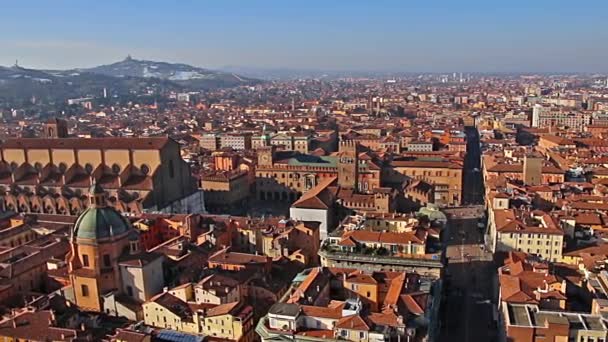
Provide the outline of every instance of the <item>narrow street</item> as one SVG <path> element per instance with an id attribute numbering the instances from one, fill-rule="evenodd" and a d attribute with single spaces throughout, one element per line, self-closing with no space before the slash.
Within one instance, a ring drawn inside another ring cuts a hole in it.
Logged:
<path id="1" fill-rule="evenodd" d="M 479 138 L 475 129 L 467 129 L 468 152 L 464 162 L 463 199 L 465 206 L 458 208 L 449 208 L 444 211 L 449 219 L 443 238 L 445 246 L 446 267 L 445 271 L 442 301 L 442 307 L 440 311 L 441 329 L 438 340 L 448 342 L 461 341 L 465 342 L 490 341 L 496 340 L 494 322 L 494 310 L 493 295 L 495 272 L 496 268 L 493 262 L 491 253 L 485 252 L 483 235 L 485 226 L 484 194 L 483 183 L 480 170 L 480 155 Z"/>

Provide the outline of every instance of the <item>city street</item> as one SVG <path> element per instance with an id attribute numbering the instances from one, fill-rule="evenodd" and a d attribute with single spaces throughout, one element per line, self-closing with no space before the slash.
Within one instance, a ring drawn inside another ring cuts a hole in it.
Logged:
<path id="1" fill-rule="evenodd" d="M 478 133 L 475 128 L 466 128 L 465 130 L 467 137 L 467 153 L 464 161 L 463 198 L 463 204 L 484 204 L 484 197 L 483 181 L 481 171 L 481 164 L 480 155 L 481 157 L 480 143 Z"/>
<path id="2" fill-rule="evenodd" d="M 442 323 L 439 341 L 492 341 L 496 340 L 494 322 L 494 276 L 496 268 L 492 259 L 492 255 L 485 250 L 483 236 L 485 224 L 485 213 L 483 205 L 483 184 L 479 168 L 479 159 L 480 155 L 479 142 L 476 132 L 468 129 L 468 154 L 465 161 L 465 172 L 463 198 L 467 206 L 456 208 L 449 208 L 444 210 L 448 218 L 448 223 L 443 238 L 445 246 L 446 268 L 444 277 L 443 298 L 440 318 Z"/>

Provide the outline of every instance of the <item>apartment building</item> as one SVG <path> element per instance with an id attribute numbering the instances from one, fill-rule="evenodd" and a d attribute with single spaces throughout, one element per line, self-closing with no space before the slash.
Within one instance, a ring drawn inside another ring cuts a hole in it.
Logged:
<path id="1" fill-rule="evenodd" d="M 548 261 L 559 262 L 562 260 L 562 251 L 564 244 L 564 232 L 550 215 L 541 211 L 525 211 L 514 209 L 494 209 L 491 214 L 489 223 L 490 235 L 494 237 L 493 245 L 494 251 L 519 251 L 536 255 Z"/>

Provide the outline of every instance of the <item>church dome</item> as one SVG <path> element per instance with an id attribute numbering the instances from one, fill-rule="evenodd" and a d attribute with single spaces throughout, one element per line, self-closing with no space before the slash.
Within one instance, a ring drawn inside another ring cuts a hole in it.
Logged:
<path id="1" fill-rule="evenodd" d="M 113 208 L 109 207 L 92 207 L 87 209 L 80 215 L 75 224 L 73 233 L 76 238 L 91 239 L 103 239 L 121 235 L 130 230 L 130 226 L 126 218 Z"/>
<path id="2" fill-rule="evenodd" d="M 129 221 L 121 215 L 116 209 L 107 205 L 105 191 L 97 184 L 93 184 L 89 191 L 90 203 L 90 207 L 81 214 L 74 225 L 73 236 L 77 238 L 88 239 L 105 239 L 121 235 L 131 230 Z"/>

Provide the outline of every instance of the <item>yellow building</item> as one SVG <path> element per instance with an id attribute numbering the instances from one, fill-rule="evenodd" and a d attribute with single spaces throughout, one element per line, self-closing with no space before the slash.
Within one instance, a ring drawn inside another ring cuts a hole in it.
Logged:
<path id="1" fill-rule="evenodd" d="M 379 310 L 379 283 L 369 274 L 361 272 L 354 272 L 344 277 L 343 286 L 345 292 L 349 294 L 347 297 L 358 297 L 365 303 L 370 304 L 370 310 L 374 312 Z"/>
<path id="2" fill-rule="evenodd" d="M 253 308 L 240 301 L 217 305 L 206 303 L 197 304 L 194 301 L 192 284 L 185 284 L 158 295 L 143 304 L 144 318 L 144 324 L 160 328 L 173 330 L 185 333 L 201 334 L 227 340 L 248 342 L 254 340 Z"/>
<path id="3" fill-rule="evenodd" d="M 253 308 L 240 302 L 234 302 L 232 303 L 222 304 L 207 310 L 203 319 L 203 333 L 208 336 L 235 341 L 249 342 L 254 341 Z"/>
<path id="4" fill-rule="evenodd" d="M 554 262 L 562 262 L 562 257 L 563 241 L 564 233 L 551 216 L 541 211 L 527 212 L 514 209 L 494 209 L 492 217 L 489 224 L 490 234 L 494 235 L 493 242 L 495 251 L 519 251 L 536 255 L 543 259 Z"/>
<path id="5" fill-rule="evenodd" d="M 249 172 L 242 170 L 233 170 L 231 171 L 214 171 L 202 175 L 201 180 L 201 187 L 205 193 L 205 202 L 209 211 L 213 212 L 215 211 L 223 213 L 227 210 L 244 206 L 249 195 L 250 195 Z"/>
<path id="6" fill-rule="evenodd" d="M 143 304 L 144 322 L 146 325 L 188 333 L 200 334 L 202 331 L 200 323 L 199 312 L 195 307 L 168 292 L 163 292 Z"/>

